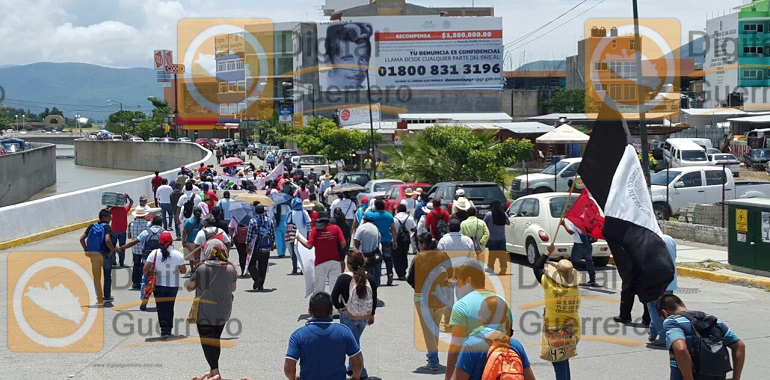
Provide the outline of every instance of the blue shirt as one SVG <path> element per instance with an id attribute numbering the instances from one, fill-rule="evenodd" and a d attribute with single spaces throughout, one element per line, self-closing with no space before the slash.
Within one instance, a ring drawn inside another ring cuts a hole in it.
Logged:
<path id="1" fill-rule="evenodd" d="M 470 334 L 478 329 L 482 326 L 479 316 L 482 305 L 487 298 L 497 296 L 493 292 L 481 292 L 474 290 L 461 298 L 453 305 L 449 325 L 452 326 L 464 326 L 470 339 Z M 493 320 L 487 327 L 498 330 L 507 334 L 505 322 L 514 321 L 509 306 L 508 308 L 509 313 L 506 320 Z M 484 303 L 484 311 L 488 313 L 486 305 Z M 477 342 L 469 341 L 468 344 L 474 344 Z"/>
<path id="2" fill-rule="evenodd" d="M 421 217 L 424 213 L 423 208 L 424 207 L 426 206 L 426 202 L 422 200 L 420 200 L 417 204 L 414 211 L 413 215 L 415 222 L 419 222 L 419 221 Z"/>
<path id="3" fill-rule="evenodd" d="M 670 316 L 663 321 L 663 326 L 666 336 L 666 343 L 667 349 L 671 350 L 672 344 L 677 340 L 684 339 L 687 345 L 688 351 L 692 352 L 692 327 L 691 323 L 686 317 L 680 316 Z M 724 334 L 724 345 L 729 346 L 736 343 L 740 340 L 729 328 L 728 326 L 718 319 L 717 324 Z M 675 359 L 670 359 L 670 366 L 674 368 L 678 368 L 677 364 Z"/>
<path id="4" fill-rule="evenodd" d="M 662 235 L 662 239 L 666 245 L 667 250 L 673 261 L 675 265 L 674 266 L 675 271 L 673 280 L 665 290 L 673 293 L 677 288 L 677 283 L 676 260 L 676 250 L 677 248 L 675 240 L 669 235 Z"/>
<path id="5" fill-rule="evenodd" d="M 200 230 L 203 228 L 203 222 L 202 218 L 196 223 L 196 217 L 190 217 L 183 223 L 183 228 L 187 228 L 188 232 L 186 242 L 189 243 L 194 243 L 195 238 Z"/>
<path id="6" fill-rule="evenodd" d="M 217 206 L 218 206 L 223 210 L 224 220 L 229 222 L 232 217 L 231 210 L 230 212 L 230 207 L 231 199 L 229 198 L 223 198 L 218 201 Z"/>
<path id="7" fill-rule="evenodd" d="M 489 345 L 486 341 L 481 341 L 472 345 L 464 345 L 457 360 L 456 366 L 461 369 L 469 375 L 471 380 L 480 380 L 487 360 Z M 524 369 L 529 368 L 531 365 L 523 345 L 515 339 L 511 338 L 510 341 L 511 348 L 518 354 L 521 359 Z M 480 332 L 491 332 L 491 329 L 485 329 Z"/>
<path id="8" fill-rule="evenodd" d="M 304 327 L 297 329 L 290 337 L 286 358 L 299 361 L 300 369 L 300 376 L 302 380 L 331 380 L 346 379 L 346 356 L 352 357 L 360 353 L 360 348 L 351 330 L 345 325 L 333 322 L 331 318 L 309 319 Z"/>
<path id="9" fill-rule="evenodd" d="M 393 241 L 393 237 L 391 233 L 391 227 L 393 223 L 394 218 L 392 214 L 383 210 L 381 211 L 374 211 L 375 217 L 373 222 L 377 227 L 380 233 L 381 237 L 381 242 L 388 243 Z"/>

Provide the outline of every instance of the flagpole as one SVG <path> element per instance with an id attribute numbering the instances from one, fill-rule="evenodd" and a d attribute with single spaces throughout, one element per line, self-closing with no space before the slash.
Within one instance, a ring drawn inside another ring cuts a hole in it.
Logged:
<path id="1" fill-rule="evenodd" d="M 633 10 L 635 49 L 636 65 L 637 95 L 639 123 L 642 153 L 642 168 L 648 191 L 651 192 L 651 188 L 649 166 L 649 152 L 646 121 L 645 119 L 646 115 L 643 111 L 642 92 L 643 90 L 640 84 L 644 79 L 644 74 L 642 68 L 642 60 L 641 58 L 642 50 L 639 23 L 637 0 L 632 0 Z"/>
<path id="2" fill-rule="evenodd" d="M 562 210 L 560 221 L 558 225 L 552 241 L 551 246 L 553 247 L 555 243 L 558 236 L 559 231 L 564 219 L 565 219 L 565 215 L 569 201 L 576 185 L 577 179 L 577 173 L 573 178 L 568 195 Z"/>

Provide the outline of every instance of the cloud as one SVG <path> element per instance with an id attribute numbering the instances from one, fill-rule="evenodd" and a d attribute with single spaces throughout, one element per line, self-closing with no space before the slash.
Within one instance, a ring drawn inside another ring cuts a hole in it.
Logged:
<path id="1" fill-rule="evenodd" d="M 207 73 L 212 77 L 216 77 L 216 63 L 215 56 L 207 54 L 199 53 L 198 58 L 194 60 L 194 64 L 196 64 Z"/>

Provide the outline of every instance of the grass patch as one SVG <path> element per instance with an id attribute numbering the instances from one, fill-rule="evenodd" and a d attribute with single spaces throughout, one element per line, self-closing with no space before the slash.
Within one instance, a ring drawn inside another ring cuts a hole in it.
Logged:
<path id="1" fill-rule="evenodd" d="M 683 263 L 679 263 L 676 265 L 688 268 L 709 271 L 715 271 L 726 268 L 726 264 L 710 259 L 709 259 L 698 262 Z"/>

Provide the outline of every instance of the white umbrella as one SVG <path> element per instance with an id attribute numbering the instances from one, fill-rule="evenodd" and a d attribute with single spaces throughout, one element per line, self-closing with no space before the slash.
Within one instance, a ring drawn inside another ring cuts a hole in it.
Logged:
<path id="1" fill-rule="evenodd" d="M 535 142 L 546 144 L 560 144 L 583 143 L 587 143 L 590 137 L 574 128 L 566 124 L 563 124 L 555 129 L 537 138 Z"/>

